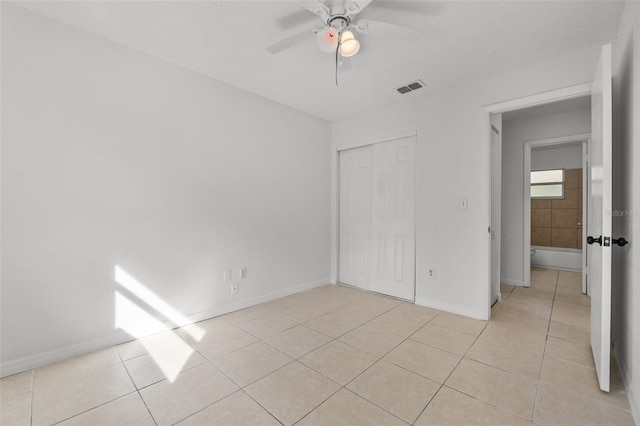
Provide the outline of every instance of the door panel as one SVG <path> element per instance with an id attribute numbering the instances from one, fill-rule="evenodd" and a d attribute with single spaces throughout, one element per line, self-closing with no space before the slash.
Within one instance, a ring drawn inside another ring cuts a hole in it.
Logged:
<path id="1" fill-rule="evenodd" d="M 591 344 L 600 387 L 603 391 L 609 391 L 610 383 L 610 338 L 611 316 L 611 248 L 610 243 L 612 219 L 611 215 L 612 203 L 612 92 L 611 45 L 604 45 L 592 86 L 592 137 L 589 158 L 590 175 L 588 221 L 589 235 L 595 238 L 602 237 L 602 245 L 595 243 L 588 245 L 588 263 L 589 267 L 588 284 L 592 298 L 591 303 Z"/>
<path id="2" fill-rule="evenodd" d="M 374 271 L 371 282 L 371 290 L 409 300 L 415 299 L 415 220 L 414 216 L 415 204 L 415 138 L 411 137 L 373 145 L 373 167 L 376 178 L 376 184 L 372 196 L 373 213 L 372 228 L 376 238 L 373 239 Z"/>
<path id="3" fill-rule="evenodd" d="M 370 230 L 371 226 L 370 202 L 371 196 L 371 146 L 340 151 L 340 209 L 339 218 L 340 222 L 339 241 L 339 282 L 359 287 L 365 289 L 369 289 Z"/>

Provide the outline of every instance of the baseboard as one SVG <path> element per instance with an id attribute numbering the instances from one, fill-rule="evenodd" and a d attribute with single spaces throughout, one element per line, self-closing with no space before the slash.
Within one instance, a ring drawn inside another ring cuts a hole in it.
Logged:
<path id="1" fill-rule="evenodd" d="M 553 265 L 549 265 L 533 264 L 532 262 L 531 266 L 532 268 L 551 269 L 570 272 L 576 272 L 581 273 L 583 269 L 579 268 L 574 268 L 564 267 Z"/>
<path id="2" fill-rule="evenodd" d="M 510 285 L 524 287 L 525 285 L 523 280 L 518 280 L 506 278 L 502 278 L 501 276 L 501 284 L 505 284 Z"/>
<path id="3" fill-rule="evenodd" d="M 191 322 L 196 322 L 222 315 L 232 312 L 250 307 L 259 304 L 267 302 L 321 286 L 330 284 L 329 279 L 324 279 L 317 281 L 306 283 L 280 290 L 264 295 L 258 296 L 222 306 L 214 309 L 195 314 L 190 315 L 188 319 L 196 318 Z"/>
<path id="4" fill-rule="evenodd" d="M 55 362 L 81 355 L 93 352 L 126 342 L 131 340 L 131 336 L 123 331 L 117 331 L 110 335 L 82 342 L 27 356 L 3 362 L 0 365 L 0 377 L 5 377 Z"/>
<path id="5" fill-rule="evenodd" d="M 640 424 L 640 395 L 637 389 L 633 387 L 633 384 L 624 358 L 620 356 L 617 349 L 617 345 L 614 345 L 614 351 L 623 382 L 634 421 L 636 424 Z"/>
<path id="6" fill-rule="evenodd" d="M 116 345 L 131 341 L 132 336 L 123 331 L 117 330 L 113 334 L 35 354 L 22 357 L 0 363 L 0 377 L 5 377 L 52 363 L 104 349 Z M 214 309 L 187 315 L 188 322 L 185 324 L 194 323 L 267 302 L 321 286 L 329 284 L 328 278 L 322 280 L 305 283 L 263 295 L 218 307 Z"/>
<path id="7" fill-rule="evenodd" d="M 418 305 L 440 310 L 443 311 L 468 317 L 481 320 L 487 320 L 487 318 L 483 318 L 481 314 L 465 309 L 442 302 L 436 301 L 426 298 L 416 297 L 415 304 Z"/>

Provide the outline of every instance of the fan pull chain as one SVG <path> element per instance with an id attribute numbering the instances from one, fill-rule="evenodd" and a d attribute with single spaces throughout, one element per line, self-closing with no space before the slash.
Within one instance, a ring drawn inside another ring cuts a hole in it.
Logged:
<path id="1" fill-rule="evenodd" d="M 342 32 L 340 32 L 342 31 L 338 32 L 338 42 L 335 53 L 335 82 L 337 87 L 339 87 L 338 77 L 339 57 L 339 51 Z"/>

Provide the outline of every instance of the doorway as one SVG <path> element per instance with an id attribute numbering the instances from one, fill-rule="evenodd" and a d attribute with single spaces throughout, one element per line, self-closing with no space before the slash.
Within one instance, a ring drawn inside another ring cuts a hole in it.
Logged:
<path id="1" fill-rule="evenodd" d="M 583 169 L 582 145 L 588 138 L 591 130 L 590 99 L 583 95 L 546 104 L 519 108 L 495 114 L 499 119 L 492 118 L 492 125 L 500 124 L 499 133 L 492 131 L 499 136 L 499 157 L 493 156 L 492 165 L 492 201 L 492 218 L 499 217 L 499 223 L 492 228 L 499 230 L 499 235 L 492 239 L 492 252 L 498 249 L 500 258 L 498 271 L 492 268 L 492 284 L 496 279 L 495 275 L 499 275 L 499 283 L 526 287 L 530 286 L 531 246 L 531 209 L 530 196 L 531 156 L 532 150 L 572 143 L 576 144 L 579 158 L 573 160 L 578 164 L 566 163 L 561 169 L 563 178 L 566 169 Z M 577 231 L 578 223 L 583 224 L 585 220 L 577 220 L 577 215 L 584 211 L 581 200 L 575 199 L 554 202 L 558 205 L 572 201 L 575 205 L 570 206 L 572 210 L 558 213 L 555 218 L 556 222 L 566 219 L 572 214 L 576 216 L 571 231 L 567 222 L 561 225 L 567 229 L 555 230 L 554 241 L 570 238 L 569 234 L 574 236 L 572 243 L 567 250 L 578 252 L 583 240 L 581 236 L 578 242 Z M 549 241 L 548 246 L 554 246 L 551 242 L 551 211 L 549 205 L 549 210 L 540 211 L 548 216 L 549 223 L 543 224 Z M 584 263 L 582 255 L 573 253 L 579 262 L 573 270 L 582 270 Z M 549 155 L 554 161 L 560 158 L 561 149 Z M 496 150 L 492 142 L 492 152 Z M 575 171 L 571 171 L 568 175 L 573 175 Z M 492 258 L 492 265 L 496 263 Z"/>
<path id="2" fill-rule="evenodd" d="M 586 293 L 587 287 L 586 241 L 588 168 L 587 147 L 590 133 L 542 140 L 524 142 L 524 187 L 523 191 L 524 233 L 523 272 L 525 284 L 531 282 L 530 274 L 531 268 L 535 267 L 580 273 L 582 293 Z M 586 108 L 589 115 L 591 108 Z"/>
<path id="3" fill-rule="evenodd" d="M 416 136 L 410 136 L 339 151 L 339 252 L 338 281 L 345 284 L 411 301 L 415 301 L 415 160 Z"/>

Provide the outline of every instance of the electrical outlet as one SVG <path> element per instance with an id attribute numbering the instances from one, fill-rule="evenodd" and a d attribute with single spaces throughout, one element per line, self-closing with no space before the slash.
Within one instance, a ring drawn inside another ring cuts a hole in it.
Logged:
<path id="1" fill-rule="evenodd" d="M 231 281 L 232 277 L 232 271 L 230 270 L 224 270 L 223 277 L 223 282 L 227 282 Z"/>
<path id="2" fill-rule="evenodd" d="M 232 283 L 231 284 L 231 294 L 233 295 L 237 295 L 239 292 L 239 284 L 236 282 Z"/>
<path id="3" fill-rule="evenodd" d="M 428 269 L 428 278 L 435 279 L 435 268 L 432 267 Z"/>
<path id="4" fill-rule="evenodd" d="M 240 279 L 243 280 L 247 278 L 247 269 L 248 268 L 244 267 L 240 269 Z"/>

